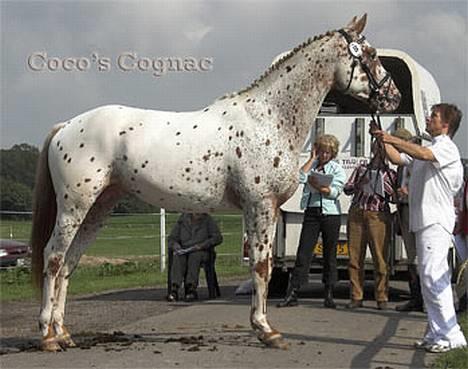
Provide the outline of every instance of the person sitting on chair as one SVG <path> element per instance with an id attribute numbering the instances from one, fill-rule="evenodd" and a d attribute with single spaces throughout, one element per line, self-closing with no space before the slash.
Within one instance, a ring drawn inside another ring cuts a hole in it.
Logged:
<path id="1" fill-rule="evenodd" d="M 171 284 L 167 300 L 171 302 L 179 300 L 178 292 L 183 282 L 185 289 L 185 301 L 193 301 L 198 299 L 197 289 L 199 280 L 199 272 L 202 264 L 208 262 L 209 258 L 210 249 L 222 243 L 223 238 L 217 225 L 211 216 L 205 213 L 182 213 L 172 230 L 168 240 L 168 249 L 173 255 L 172 263 L 170 272 Z"/>

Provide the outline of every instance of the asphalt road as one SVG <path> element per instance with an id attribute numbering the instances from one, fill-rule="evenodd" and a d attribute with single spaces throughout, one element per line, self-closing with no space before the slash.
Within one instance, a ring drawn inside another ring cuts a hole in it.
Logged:
<path id="1" fill-rule="evenodd" d="M 386 311 L 376 311 L 374 301 L 365 301 L 364 308 L 353 311 L 344 308 L 348 294 L 347 282 L 341 282 L 337 289 L 338 310 L 325 309 L 322 304 L 322 286 L 314 281 L 301 295 L 301 306 L 279 310 L 274 306 L 279 299 L 269 299 L 269 321 L 283 333 L 289 344 L 288 351 L 267 349 L 252 335 L 249 324 L 250 296 L 234 296 L 235 286 L 223 286 L 221 299 L 200 302 L 192 304 L 180 303 L 170 305 L 163 301 L 164 290 L 134 290 L 94 296 L 70 301 L 71 310 L 68 315 L 78 347 L 57 353 L 45 353 L 37 350 L 37 333 L 33 330 L 14 331 L 4 326 L 13 321 L 2 313 L 1 368 L 285 368 L 426 368 L 434 356 L 412 348 L 412 343 L 423 335 L 425 328 L 425 315 L 421 313 L 397 313 L 393 307 L 405 292 L 405 285 L 400 282 L 392 282 L 390 310 Z M 366 284 L 366 297 L 372 299 L 372 284 Z M 18 314 L 29 314 L 38 307 L 31 307 Z M 34 321 L 29 315 L 27 320 Z"/>

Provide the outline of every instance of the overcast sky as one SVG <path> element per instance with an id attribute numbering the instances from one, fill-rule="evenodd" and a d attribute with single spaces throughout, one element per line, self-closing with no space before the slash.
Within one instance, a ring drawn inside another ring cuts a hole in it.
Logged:
<path id="1" fill-rule="evenodd" d="M 353 16 L 368 12 L 368 24 L 364 33 L 375 47 L 399 49 L 405 51 L 431 72 L 439 85 L 443 100 L 458 104 L 468 118 L 467 28 L 468 8 L 467 1 L 439 0 L 375 1 L 260 1 L 173 1 L 132 2 L 128 1 L 1 1 L 1 148 L 7 148 L 14 144 L 25 142 L 39 146 L 54 123 L 66 120 L 93 107 L 113 103 L 153 109 L 182 111 L 197 109 L 209 104 L 220 95 L 243 88 L 262 73 L 276 55 L 297 45 L 309 37 L 345 26 Z M 180 57 L 213 58 L 211 70 L 196 72 L 170 72 L 155 78 L 151 72 L 134 71 L 124 72 L 117 66 L 116 58 L 126 52 L 134 52 L 140 57 Z M 89 59 L 89 69 L 82 71 L 33 71 L 28 66 L 28 58 L 36 52 L 46 53 L 49 57 Z M 468 157 L 468 122 L 464 117 L 456 141 L 464 157 Z M 105 63 L 107 57 L 110 62 L 107 71 L 98 71 L 99 62 Z"/>

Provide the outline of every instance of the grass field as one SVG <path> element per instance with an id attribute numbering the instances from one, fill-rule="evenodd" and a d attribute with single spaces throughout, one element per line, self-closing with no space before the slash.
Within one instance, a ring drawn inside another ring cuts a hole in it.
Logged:
<path id="1" fill-rule="evenodd" d="M 129 256 L 153 256 L 160 255 L 160 217 L 156 214 L 141 214 L 137 215 L 115 215 L 108 218 L 98 235 L 96 242 L 87 249 L 85 254 L 92 256 L 118 257 Z M 217 248 L 218 254 L 236 254 L 240 256 L 242 241 L 242 217 L 238 215 L 213 215 L 219 226 L 224 238 L 223 244 Z M 28 242 L 31 230 L 31 224 L 29 220 L 20 221 L 2 220 L 0 224 L 0 238 L 11 238 L 21 241 Z M 166 236 L 168 236 L 179 214 L 166 214 Z"/>
<path id="2" fill-rule="evenodd" d="M 439 369 L 445 369 L 450 368 L 457 369 L 468 368 L 468 348 L 460 348 L 451 351 L 447 353 L 437 356 L 431 367 Z M 468 314 L 459 314 L 459 323 L 464 333 L 465 337 L 468 337 Z"/>
<path id="3" fill-rule="evenodd" d="M 95 243 L 86 250 L 85 255 L 90 256 L 103 257 L 107 259 L 117 258 L 129 260 L 125 264 L 115 265 L 109 263 L 93 266 L 79 266 L 71 278 L 69 290 L 71 294 L 80 294 L 103 291 L 108 289 L 142 287 L 161 285 L 166 283 L 166 272 L 162 273 L 160 267 L 160 219 L 158 214 L 143 215 L 117 215 L 109 217 L 99 234 Z M 217 247 L 217 272 L 220 279 L 236 276 L 247 276 L 248 268 L 241 262 L 242 228 L 242 219 L 240 215 L 214 215 L 224 238 L 223 243 Z M 30 281 L 30 272 L 26 267 L 0 271 L 0 297 L 1 301 L 30 299 L 35 296 Z M 3 220 L 0 225 L 0 238 L 11 238 L 22 241 L 28 242 L 32 222 L 28 220 Z M 179 214 L 166 214 L 166 236 L 167 238 Z M 200 280 L 204 280 L 202 271 Z"/>

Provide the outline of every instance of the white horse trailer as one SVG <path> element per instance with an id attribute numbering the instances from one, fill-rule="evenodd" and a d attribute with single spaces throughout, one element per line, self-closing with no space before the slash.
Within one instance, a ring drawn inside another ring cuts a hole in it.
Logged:
<path id="1" fill-rule="evenodd" d="M 432 75 L 405 52 L 397 50 L 379 49 L 378 54 L 386 70 L 390 72 L 402 95 L 400 107 L 393 113 L 380 115 L 382 128 L 390 132 L 402 127 L 419 136 L 425 136 L 425 117 L 430 116 L 430 106 L 440 102 L 439 89 Z M 368 131 L 371 115 L 368 107 L 347 96 L 332 93 L 327 96 L 303 149 L 300 162 L 305 162 L 309 156 L 311 145 L 317 136 L 327 133 L 336 136 L 340 142 L 340 150 L 336 159 L 343 167 L 348 177 L 359 163 L 369 162 L 371 138 Z M 273 275 L 270 289 L 279 291 L 286 287 L 287 273 L 294 265 L 302 225 L 303 213 L 299 206 L 303 188 L 302 184 L 290 199 L 281 206 L 274 247 L 273 268 Z M 346 228 L 347 216 L 351 198 L 342 193 L 340 199 L 343 213 L 337 254 L 340 277 L 345 280 L 347 276 L 346 270 L 348 258 L 348 249 Z M 391 242 L 388 262 L 393 278 L 398 271 L 406 271 L 406 254 L 401 238 L 392 232 Z M 311 266 L 311 271 L 321 272 L 322 252 L 320 238 L 314 250 L 314 256 Z M 372 259 L 368 248 L 366 256 L 366 269 L 372 270 Z"/>

